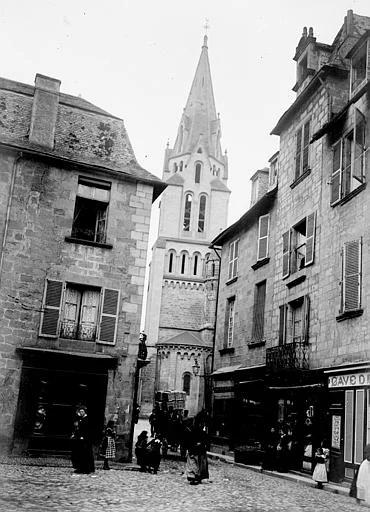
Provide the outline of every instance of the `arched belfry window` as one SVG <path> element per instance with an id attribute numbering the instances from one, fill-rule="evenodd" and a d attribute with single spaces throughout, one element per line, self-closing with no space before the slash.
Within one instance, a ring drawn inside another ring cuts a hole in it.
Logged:
<path id="1" fill-rule="evenodd" d="M 183 375 L 183 391 L 188 395 L 190 394 L 191 380 L 191 375 L 189 372 L 185 372 Z"/>
<path id="2" fill-rule="evenodd" d="M 169 253 L 168 258 L 168 272 L 170 273 L 174 273 L 175 269 L 175 253 L 172 249 Z"/>
<path id="3" fill-rule="evenodd" d="M 199 163 L 197 163 L 195 167 L 195 183 L 200 183 L 201 173 L 201 164 Z"/>
<path id="4" fill-rule="evenodd" d="M 185 196 L 184 214 L 183 225 L 183 230 L 185 231 L 189 231 L 190 229 L 191 215 L 192 199 L 192 195 L 188 192 Z"/>
<path id="5" fill-rule="evenodd" d="M 181 255 L 180 262 L 180 272 L 181 274 L 185 274 L 187 269 L 187 257 L 188 257 L 186 253 L 182 253 Z"/>
<path id="6" fill-rule="evenodd" d="M 195 277 L 198 273 L 200 261 L 200 255 L 197 253 L 196 252 L 193 256 L 193 274 Z"/>
<path id="7" fill-rule="evenodd" d="M 200 196 L 199 205 L 198 228 L 198 232 L 199 232 L 203 233 L 205 229 L 205 225 L 206 207 L 206 198 L 205 194 Z"/>
<path id="8" fill-rule="evenodd" d="M 179 169 L 181 173 L 183 170 L 183 161 L 180 161 L 180 164 Z"/>

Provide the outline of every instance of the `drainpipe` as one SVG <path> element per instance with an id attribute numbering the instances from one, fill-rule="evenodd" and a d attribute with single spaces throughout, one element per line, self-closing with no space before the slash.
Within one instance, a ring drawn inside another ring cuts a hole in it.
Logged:
<path id="1" fill-rule="evenodd" d="M 5 248 L 9 225 L 10 212 L 12 204 L 13 194 L 16 175 L 18 164 L 23 155 L 21 151 L 15 158 L 13 163 L 11 179 L 9 190 L 7 206 L 5 222 L 4 230 L 2 240 L 1 246 L 0 261 L 0 289 L 1 287 L 1 283 L 4 255 Z"/>
<path id="2" fill-rule="evenodd" d="M 219 291 L 220 279 L 221 259 L 221 255 L 217 251 L 222 249 L 222 247 L 218 246 L 211 246 L 219 260 L 218 278 L 217 283 L 216 297 L 215 310 L 215 319 L 214 323 L 213 340 L 212 355 L 211 374 L 213 373 L 214 369 L 214 358 L 216 342 L 216 333 L 217 317 L 218 307 Z"/>

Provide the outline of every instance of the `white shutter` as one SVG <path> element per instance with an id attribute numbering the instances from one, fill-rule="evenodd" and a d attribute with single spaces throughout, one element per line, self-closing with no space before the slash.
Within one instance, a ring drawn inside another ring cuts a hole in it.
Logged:
<path id="1" fill-rule="evenodd" d="M 102 301 L 101 308 L 100 323 L 97 341 L 101 343 L 111 344 L 115 343 L 117 327 L 119 299 L 119 290 L 105 288 L 102 293 Z"/>
<path id="2" fill-rule="evenodd" d="M 333 145 L 333 157 L 331 183 L 331 205 L 335 204 L 341 197 L 342 180 L 343 156 L 343 142 L 341 138 L 338 142 Z"/>
<path id="3" fill-rule="evenodd" d="M 315 216 L 316 218 L 315 212 L 306 217 L 306 247 L 305 266 L 312 264 L 314 260 L 315 237 Z"/>
<path id="4" fill-rule="evenodd" d="M 288 276 L 289 276 L 290 270 L 290 236 L 291 234 L 289 229 L 288 231 L 284 233 L 282 238 L 283 240 L 283 264 L 282 277 L 284 278 Z"/>

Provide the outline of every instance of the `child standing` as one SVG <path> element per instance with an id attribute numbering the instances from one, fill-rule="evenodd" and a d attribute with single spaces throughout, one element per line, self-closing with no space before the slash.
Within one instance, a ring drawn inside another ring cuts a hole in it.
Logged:
<path id="1" fill-rule="evenodd" d="M 321 447 L 316 450 L 315 455 L 315 459 L 316 465 L 313 472 L 312 479 L 317 482 L 317 489 L 323 489 L 323 483 L 328 483 L 327 474 L 327 468 L 326 464 L 328 457 L 328 449 Z"/>
<path id="2" fill-rule="evenodd" d="M 109 459 L 115 459 L 116 453 L 115 437 L 115 433 L 113 427 L 112 422 L 108 422 L 104 435 L 100 451 L 101 455 L 104 459 L 103 470 L 110 470 L 109 463 Z"/>

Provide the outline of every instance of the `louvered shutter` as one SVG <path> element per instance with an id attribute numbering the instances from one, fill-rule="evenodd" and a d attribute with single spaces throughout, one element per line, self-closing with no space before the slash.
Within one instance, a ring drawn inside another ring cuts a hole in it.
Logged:
<path id="1" fill-rule="evenodd" d="M 362 239 L 345 243 L 343 251 L 343 268 L 342 291 L 342 303 L 343 311 L 348 311 L 360 308 L 361 304 L 361 275 L 362 243 Z"/>
<path id="2" fill-rule="evenodd" d="M 279 307 L 279 345 L 283 345 L 285 343 L 286 339 L 286 330 L 287 310 L 287 305 L 284 305 Z"/>
<path id="3" fill-rule="evenodd" d="M 315 237 L 315 212 L 306 217 L 306 249 L 305 266 L 313 263 L 314 259 Z"/>
<path id="4" fill-rule="evenodd" d="M 102 301 L 101 308 L 100 323 L 98 337 L 98 341 L 102 343 L 113 344 L 115 343 L 116 334 L 117 326 L 118 308 L 119 302 L 119 291 L 117 290 L 105 288 L 102 293 Z"/>
<path id="5" fill-rule="evenodd" d="M 290 230 L 283 234 L 283 266 L 282 277 L 284 278 L 288 276 L 290 272 Z"/>
<path id="6" fill-rule="evenodd" d="M 268 247 L 269 225 L 269 215 L 264 215 L 259 218 L 259 223 L 258 246 L 258 251 L 257 260 L 261 260 L 267 257 L 268 253 Z"/>
<path id="7" fill-rule="evenodd" d="M 295 179 L 296 179 L 300 176 L 301 172 L 301 160 L 302 140 L 302 127 L 297 131 L 296 136 L 296 148 L 295 175 Z"/>
<path id="8" fill-rule="evenodd" d="M 302 340 L 304 343 L 308 343 L 309 335 L 309 325 L 310 305 L 310 299 L 308 295 L 304 296 L 303 311 L 302 332 Z"/>
<path id="9" fill-rule="evenodd" d="M 333 162 L 331 182 L 331 205 L 335 204 L 341 197 L 342 179 L 342 172 L 343 164 L 342 166 L 343 155 L 342 157 L 343 149 L 343 143 L 341 138 L 337 143 L 333 145 Z"/>
<path id="10" fill-rule="evenodd" d="M 309 163 L 309 141 L 310 125 L 310 121 L 309 121 L 307 122 L 306 122 L 303 128 L 303 141 L 302 162 L 302 173 L 304 173 L 307 169 L 308 171 Z"/>
<path id="11" fill-rule="evenodd" d="M 59 329 L 59 322 L 62 299 L 63 287 L 63 282 L 55 280 L 47 280 L 46 283 L 41 317 L 39 334 L 42 336 L 53 337 L 57 337 Z"/>

